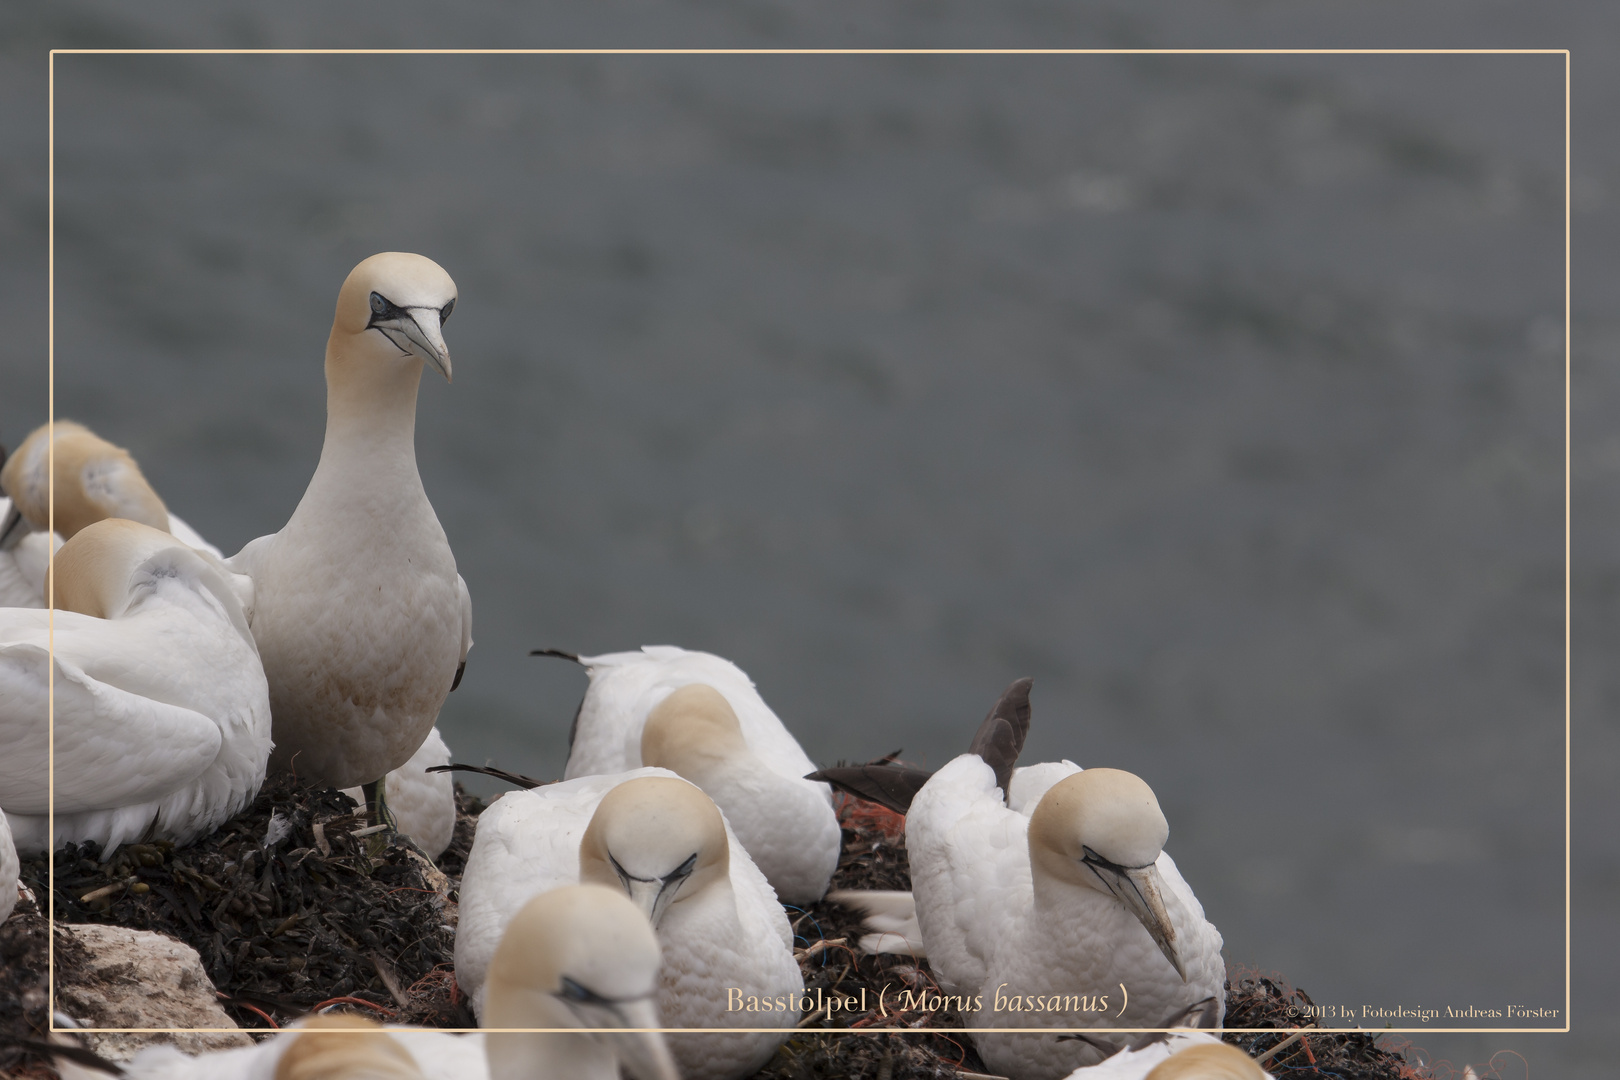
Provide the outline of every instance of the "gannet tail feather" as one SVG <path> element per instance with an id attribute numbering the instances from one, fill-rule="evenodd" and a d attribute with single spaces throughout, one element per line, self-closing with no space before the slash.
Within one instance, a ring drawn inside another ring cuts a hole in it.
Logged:
<path id="1" fill-rule="evenodd" d="M 1013 770 L 1028 734 L 1031 715 L 1029 695 L 1033 680 L 1027 677 L 1016 680 L 1007 687 L 975 735 L 969 750 L 985 760 L 994 770 L 997 786 L 1002 789 L 1004 800 Z"/>
<path id="2" fill-rule="evenodd" d="M 547 656 L 561 658 L 577 663 L 582 663 L 581 659 L 579 654 L 557 649 L 546 648 L 531 650 L 529 655 L 534 656 Z"/>

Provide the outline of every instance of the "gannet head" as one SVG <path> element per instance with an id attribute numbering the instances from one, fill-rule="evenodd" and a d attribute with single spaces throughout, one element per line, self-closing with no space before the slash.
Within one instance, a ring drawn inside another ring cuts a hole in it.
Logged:
<path id="1" fill-rule="evenodd" d="M 582 883 L 554 889 L 533 898 L 512 918 L 495 952 L 489 972 L 482 1025 L 487 1028 L 569 1027 L 633 1029 L 659 1028 L 660 1022 L 656 1004 L 662 950 L 643 912 L 618 889 Z M 640 1080 L 677 1080 L 679 1074 L 660 1032 L 623 1030 L 603 1037 L 627 1070 Z M 487 1037 L 492 1075 L 497 1075 L 501 1057 L 526 1053 L 524 1045 L 493 1032 Z"/>
<path id="2" fill-rule="evenodd" d="M 1150 787 L 1136 775 L 1120 770 L 1097 768 L 1073 774 L 1053 786 L 1040 801 L 1030 819 L 1028 839 L 1033 872 L 1112 895 L 1138 919 L 1185 982 L 1187 976 L 1175 942 L 1175 932 L 1161 898 L 1162 879 L 1155 864 L 1168 836 L 1168 825 Z"/>
<path id="3" fill-rule="evenodd" d="M 355 1015 L 315 1015 L 303 1021 L 297 1031 L 287 1033 L 292 1042 L 277 1061 L 273 1080 L 423 1080 L 423 1074 L 408 1051 L 371 1020 Z"/>
<path id="4" fill-rule="evenodd" d="M 106 518 L 127 518 L 166 531 L 169 527 L 168 511 L 127 451 L 100 438 L 82 424 L 61 420 L 36 428 L 0 468 L 0 486 L 12 500 L 12 508 L 5 522 L 0 525 L 0 550 L 12 548 L 28 531 L 47 529 L 50 516 L 51 445 L 54 441 L 55 531 L 69 538 L 87 525 Z"/>
<path id="5" fill-rule="evenodd" d="M 723 768 L 749 752 L 734 710 L 722 694 L 707 684 L 695 683 L 677 688 L 650 711 L 643 728 L 641 743 L 642 765 L 666 768 L 697 784 L 715 767 Z"/>
<path id="6" fill-rule="evenodd" d="M 127 609 L 132 599 L 129 586 L 131 576 L 148 558 L 167 549 L 191 550 L 169 534 L 140 523 L 120 518 L 110 518 L 89 525 L 77 532 L 56 554 L 53 571 L 55 578 L 54 607 L 104 619 L 118 618 Z"/>
<path id="7" fill-rule="evenodd" d="M 1185 1048 L 1165 1060 L 1148 1073 L 1145 1080 L 1266 1080 L 1266 1074 L 1254 1060 L 1237 1048 L 1228 1044 L 1218 1042 L 1199 1044 Z"/>
<path id="8" fill-rule="evenodd" d="M 455 305 L 458 290 L 449 275 L 435 261 L 414 253 L 384 252 L 365 259 L 351 271 L 340 290 L 329 349 L 338 345 L 340 353 L 378 359 L 415 356 L 431 365 L 450 382 L 452 373 L 450 357 L 441 332 Z"/>
<path id="9" fill-rule="evenodd" d="M 640 907 L 655 929 L 670 906 L 698 895 L 711 884 L 729 880 L 729 848 L 723 818 L 714 803 L 696 786 L 674 777 L 639 777 L 614 787 L 598 806 L 582 838 L 580 850 L 580 880 L 619 889 Z"/>

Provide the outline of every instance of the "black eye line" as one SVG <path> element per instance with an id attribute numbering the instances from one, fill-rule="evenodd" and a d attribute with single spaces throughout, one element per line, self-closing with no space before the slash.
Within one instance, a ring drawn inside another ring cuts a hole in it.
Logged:
<path id="1" fill-rule="evenodd" d="M 567 976 L 560 976 L 561 988 L 553 994 L 565 1000 L 581 1004 L 587 1004 L 611 1008 L 628 1001 L 640 1000 L 635 998 L 616 999 L 603 996 Z"/>
<path id="2" fill-rule="evenodd" d="M 454 308 L 456 301 L 454 297 L 440 309 L 440 318 L 441 326 L 447 322 Z"/>
<path id="3" fill-rule="evenodd" d="M 1123 874 L 1130 870 L 1138 870 L 1145 869 L 1155 864 L 1149 863 L 1133 867 L 1127 867 L 1110 861 L 1099 855 L 1092 849 L 1087 846 L 1083 846 L 1084 855 L 1081 862 L 1093 867 L 1099 867 Z"/>
<path id="4" fill-rule="evenodd" d="M 690 875 L 695 865 L 698 854 L 694 853 L 678 867 L 661 880 L 666 886 L 672 882 L 682 879 Z"/>

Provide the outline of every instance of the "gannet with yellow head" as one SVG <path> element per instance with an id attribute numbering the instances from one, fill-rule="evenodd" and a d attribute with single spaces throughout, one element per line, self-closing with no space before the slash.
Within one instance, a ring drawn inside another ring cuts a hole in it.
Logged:
<path id="1" fill-rule="evenodd" d="M 423 743 L 447 694 L 457 685 L 471 641 L 471 604 L 446 537 L 422 486 L 414 453 L 415 405 L 424 364 L 450 380 L 452 364 L 441 331 L 457 300 L 456 285 L 439 265 L 420 255 L 392 252 L 371 256 L 353 269 L 341 288 L 326 351 L 327 429 L 319 463 L 302 499 L 281 531 L 248 543 L 229 564 L 254 580 L 252 627 L 269 681 L 276 745 L 272 766 L 339 787 L 373 784 L 406 762 Z"/>
<path id="2" fill-rule="evenodd" d="M 943 987 L 978 997 L 981 1007 L 968 1018 L 973 1027 L 1151 1027 L 1209 997 L 1223 1003 L 1222 940 L 1163 848 L 1169 828 L 1149 785 L 1131 773 L 1053 762 L 1014 771 L 1010 757 L 997 760 L 1002 773 L 977 751 L 959 756 L 932 775 L 910 801 L 906 831 L 916 915 L 931 967 Z M 1054 1080 L 1108 1055 L 1094 1042 L 1037 1036 L 976 1034 L 973 1040 L 992 1071 L 1029 1080 Z M 1018 697 L 1015 683 L 1002 700 Z"/>
<path id="3" fill-rule="evenodd" d="M 785 903 L 808 904 L 822 898 L 839 858 L 841 836 L 828 785 L 804 778 L 815 766 L 741 669 L 719 656 L 672 646 L 647 646 L 638 651 L 583 657 L 562 653 L 584 666 L 591 679 L 573 726 L 565 778 L 617 772 L 642 766 L 665 766 L 701 787 L 721 808 L 746 849 Z"/>
<path id="4" fill-rule="evenodd" d="M 64 419 L 36 428 L 9 457 L 0 455 L 0 489 L 7 497 L 0 500 L 0 607 L 44 607 L 43 587 L 50 551 L 87 525 L 108 518 L 127 518 L 170 533 L 186 544 L 219 558 L 221 553 L 165 507 L 128 451 L 104 440 L 84 425 Z M 55 478 L 55 537 L 50 534 L 50 487 Z"/>
<path id="5" fill-rule="evenodd" d="M 701 790 L 664 769 L 644 768 L 610 776 L 591 776 L 504 795 L 483 813 L 463 877 L 456 949 L 457 979 L 488 1027 L 490 960 L 503 927 L 530 896 L 562 883 L 595 883 L 619 890 L 645 912 L 657 933 L 664 957 L 657 1004 L 668 1027 L 777 1027 L 781 1033 L 671 1034 L 668 1040 L 684 1076 L 724 1079 L 753 1075 L 790 1033 L 801 1013 L 802 977 L 791 951 L 791 930 L 772 889 L 737 842 L 722 813 Z"/>
<path id="6" fill-rule="evenodd" d="M 251 801 L 263 780 L 270 747 L 270 712 L 266 682 L 241 603 L 219 564 L 156 528 L 125 519 L 105 519 L 81 529 L 60 549 L 55 564 L 55 835 L 48 838 L 48 694 L 53 662 L 50 652 L 50 612 L 23 608 L 0 609 L 0 800 L 21 850 L 35 852 L 70 842 L 96 841 L 106 853 L 123 843 L 152 836 L 184 844 L 212 830 Z"/>

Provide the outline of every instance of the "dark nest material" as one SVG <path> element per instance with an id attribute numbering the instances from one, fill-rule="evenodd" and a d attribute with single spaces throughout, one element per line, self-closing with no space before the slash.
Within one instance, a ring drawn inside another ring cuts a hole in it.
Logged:
<path id="1" fill-rule="evenodd" d="M 232 1017 L 245 1029 L 279 1026 L 314 1008 L 338 1002 L 378 1020 L 434 1026 L 476 1026 L 453 981 L 456 883 L 407 841 L 386 842 L 378 835 L 355 836 L 371 823 L 339 791 L 303 786 L 291 777 L 271 777 L 251 806 L 215 833 L 184 849 L 165 843 L 124 845 L 104 862 L 95 844 L 67 845 L 56 853 L 55 919 L 65 923 L 97 922 L 164 933 L 194 947 Z M 41 897 L 47 896 L 45 859 L 23 860 L 22 879 Z M 445 862 L 459 871 L 471 839 L 471 821 L 461 821 Z M 477 801 L 463 800 L 475 816 Z"/>
<path id="2" fill-rule="evenodd" d="M 98 922 L 163 932 L 197 949 L 227 1008 L 243 1028 L 264 1030 L 333 1003 L 387 1021 L 447 1027 L 476 1026 L 452 971 L 457 890 L 482 804 L 457 787 L 458 820 L 454 840 L 435 866 L 411 845 L 352 834 L 370 824 L 341 793 L 273 776 L 250 808 L 200 843 L 178 850 L 167 844 L 124 846 L 104 863 L 94 845 L 70 845 L 58 852 L 54 912 L 60 923 Z M 894 954 L 871 956 L 859 952 L 860 916 L 838 904 L 825 901 L 788 911 L 809 1000 L 820 1004 L 755 1079 L 942 1080 L 987 1072 L 962 1028 L 965 1019 L 945 1002 L 925 960 Z M 25 900 L 0 930 L 0 1069 L 27 1080 L 57 1075 L 45 1059 L 16 1049 L 15 1039 L 42 1039 L 48 1027 L 45 981 L 47 924 Z M 1418 1080 L 1429 1076 L 1374 1034 L 1303 1034 L 1265 1063 L 1270 1072 L 1293 1080 Z M 844 849 L 831 888 L 873 890 L 910 889 L 903 817 L 871 802 L 839 796 Z M 1315 1026 L 1310 998 L 1277 978 L 1239 971 L 1227 985 L 1227 1026 L 1277 1028 L 1277 1034 L 1228 1033 L 1225 1040 L 1256 1056 Z M 59 928 L 56 943 L 59 978 L 70 978 L 78 945 Z M 23 859 L 22 878 L 40 898 L 46 896 L 44 859 Z M 856 999 L 849 1008 L 825 1008 L 832 999 Z"/>

